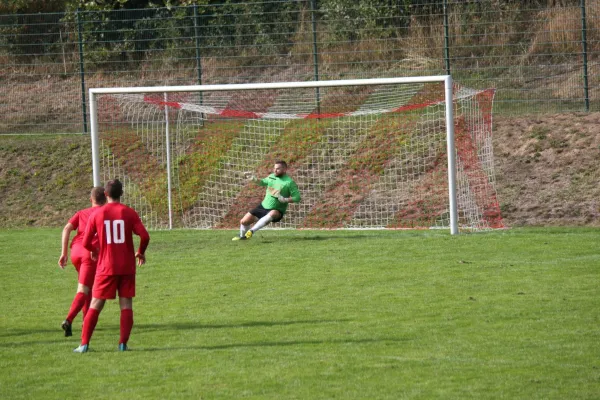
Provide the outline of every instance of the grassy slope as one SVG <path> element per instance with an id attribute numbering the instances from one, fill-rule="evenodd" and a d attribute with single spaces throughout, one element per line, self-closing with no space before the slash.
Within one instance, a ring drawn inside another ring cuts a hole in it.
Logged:
<path id="1" fill-rule="evenodd" d="M 597 127 L 600 122 L 600 113 L 580 114 L 539 115 L 515 118 L 501 117 L 494 120 L 494 148 L 495 152 L 498 196 L 504 217 L 509 226 L 548 225 L 577 225 L 600 226 L 600 186 L 596 183 L 600 172 L 600 137 L 597 133 Z M 0 198 L 0 227 L 46 226 L 51 227 L 62 226 L 75 210 L 86 206 L 91 183 L 91 146 L 88 136 L 0 136 L 0 188 L 4 194 Z"/>
<path id="2" fill-rule="evenodd" d="M 592 229 L 522 229 L 453 237 L 444 232 L 405 232 L 383 231 L 349 232 L 265 231 L 249 242 L 231 242 L 232 231 L 182 231 L 153 233 L 146 266 L 139 271 L 135 321 L 130 354 L 117 353 L 118 314 L 116 301 L 107 303 L 92 341 L 93 352 L 85 355 L 72 354 L 80 332 L 80 319 L 76 319 L 74 338 L 64 338 L 59 326 L 74 294 L 74 268 L 61 271 L 56 265 L 60 229 L 0 230 L 0 246 L 5 264 L 0 270 L 0 398 L 119 398 L 142 399 L 187 398 L 314 399 L 318 398 L 369 399 L 581 399 L 596 398 L 600 390 L 599 318 L 597 233 Z M 264 262 L 264 254 L 281 254 Z"/>
<path id="3" fill-rule="evenodd" d="M 91 147 L 89 136 L 45 136 L 12 136 L 0 137 L 0 188 L 2 192 L 0 199 L 0 227 L 49 226 L 62 226 L 77 209 L 89 206 L 89 193 L 92 183 Z"/>

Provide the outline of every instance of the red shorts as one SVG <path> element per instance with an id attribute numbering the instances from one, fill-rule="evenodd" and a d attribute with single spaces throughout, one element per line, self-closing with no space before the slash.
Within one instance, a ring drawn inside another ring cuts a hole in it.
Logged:
<path id="1" fill-rule="evenodd" d="M 135 297 L 135 274 L 130 275 L 98 275 L 95 280 L 92 295 L 94 298 L 103 299 L 115 299 L 118 291 L 119 297 L 130 298 Z"/>
<path id="2" fill-rule="evenodd" d="M 79 247 L 75 247 L 71 249 L 71 260 L 75 268 L 78 273 L 78 282 L 83 285 L 87 286 L 89 288 L 93 287 L 97 264 L 96 261 L 92 261 L 90 257 L 90 252 L 83 248 Z"/>

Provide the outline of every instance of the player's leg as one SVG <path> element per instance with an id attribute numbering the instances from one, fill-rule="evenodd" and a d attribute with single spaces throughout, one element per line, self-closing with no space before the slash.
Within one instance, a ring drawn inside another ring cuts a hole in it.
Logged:
<path id="1" fill-rule="evenodd" d="M 87 310 L 86 306 L 88 303 L 88 299 L 90 299 L 89 292 L 89 288 L 81 283 L 78 283 L 77 291 L 72 303 L 68 314 L 66 318 L 63 322 L 61 326 L 65 332 L 65 337 L 72 336 L 72 325 L 73 321 L 78 314 L 82 309 L 86 308 L 86 312 Z M 85 317 L 85 311 L 83 316 Z"/>
<path id="2" fill-rule="evenodd" d="M 257 217 L 255 216 L 250 212 L 249 212 L 244 215 L 244 216 L 240 221 L 240 232 L 239 236 L 233 238 L 232 240 L 242 240 L 246 239 L 245 235 L 248 230 L 249 230 L 251 225 L 257 220 Z"/>
<path id="3" fill-rule="evenodd" d="M 96 277 L 92 291 L 92 299 L 89 310 L 85 316 L 81 339 L 81 345 L 73 351 L 78 352 L 87 352 L 90 341 L 98 321 L 99 315 L 102 310 L 107 299 L 115 299 L 117 290 L 117 281 L 114 276 L 104 275 L 100 275 Z"/>
<path id="4" fill-rule="evenodd" d="M 65 332 L 65 336 L 72 336 L 72 322 L 83 308 L 84 318 L 91 301 L 90 287 L 92 287 L 95 275 L 95 264 L 89 257 L 89 251 L 85 256 L 81 257 L 77 260 L 80 264 L 78 270 L 78 285 L 77 292 L 73 301 L 70 309 L 65 321 L 63 321 L 62 327 Z"/>
<path id="5" fill-rule="evenodd" d="M 86 296 L 86 301 L 82 308 L 82 314 L 84 320 L 86 318 L 85 317 L 90 307 L 92 298 L 91 289 L 93 282 L 90 286 L 84 285 L 83 285 L 82 289 Z"/>
<path id="6" fill-rule="evenodd" d="M 81 268 L 83 260 L 83 252 L 76 247 L 71 249 L 71 261 L 78 274 L 78 286 L 76 294 L 72 301 L 69 311 L 65 319 L 61 324 L 61 328 L 65 331 L 65 337 L 69 337 L 72 336 L 72 323 L 74 319 L 81 309 L 85 303 L 86 299 L 85 295 L 80 293 L 79 287 L 81 280 Z"/>
<path id="7" fill-rule="evenodd" d="M 282 218 L 282 214 L 277 210 L 270 210 L 267 214 L 258 220 L 250 230 L 246 233 L 246 237 L 248 238 L 252 237 L 253 233 L 263 228 L 273 221 L 278 221 Z"/>
<path id="8" fill-rule="evenodd" d="M 119 297 L 119 301 L 121 309 L 120 322 L 120 329 L 119 348 L 118 346 L 119 351 L 127 351 L 128 349 L 127 344 L 129 340 L 134 322 L 133 317 L 132 298 Z"/>
<path id="9" fill-rule="evenodd" d="M 265 209 L 260 203 L 257 207 L 250 211 L 250 214 L 255 217 L 256 222 L 245 234 L 246 239 L 252 238 L 253 234 L 256 230 L 261 228 L 265 225 L 269 223 L 272 218 L 267 218 L 272 210 Z"/>
<path id="10" fill-rule="evenodd" d="M 256 222 L 258 218 L 254 215 L 249 212 L 245 214 L 245 215 L 240 222 L 240 237 L 244 237 L 246 232 L 250 229 L 251 225 Z"/>
<path id="11" fill-rule="evenodd" d="M 135 297 L 135 275 L 128 275 L 126 276 L 121 276 L 119 284 L 119 302 L 121 311 L 120 320 L 120 328 L 119 351 L 127 351 L 128 348 L 127 344 L 129 340 L 134 322 L 133 317 L 133 308 L 132 310 L 133 297 Z"/>
<path id="12" fill-rule="evenodd" d="M 94 284 L 96 272 L 97 262 L 90 259 L 90 263 L 86 265 L 85 273 L 82 279 L 83 284 L 81 288 L 86 295 L 86 301 L 82 309 L 83 317 L 84 319 L 90 307 L 92 298 L 92 289 Z"/>
<path id="13" fill-rule="evenodd" d="M 106 300 L 93 297 L 91 303 L 90 308 L 87 313 L 84 322 L 81 339 L 81 345 L 74 350 L 74 352 L 79 353 L 84 353 L 88 351 L 90 341 L 98 321 L 99 315 L 104 306 Z"/>

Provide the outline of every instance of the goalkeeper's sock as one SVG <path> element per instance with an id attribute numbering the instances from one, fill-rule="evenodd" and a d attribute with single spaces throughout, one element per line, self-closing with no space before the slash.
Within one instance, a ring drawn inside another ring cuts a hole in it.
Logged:
<path id="1" fill-rule="evenodd" d="M 246 232 L 249 230 L 250 226 L 251 225 L 245 225 L 241 224 L 240 227 L 240 238 L 245 237 Z"/>
<path id="2" fill-rule="evenodd" d="M 259 230 L 267 225 L 271 222 L 273 218 L 272 219 L 271 215 L 267 214 L 267 215 L 258 220 L 254 226 L 252 227 L 252 231 L 255 232 Z"/>

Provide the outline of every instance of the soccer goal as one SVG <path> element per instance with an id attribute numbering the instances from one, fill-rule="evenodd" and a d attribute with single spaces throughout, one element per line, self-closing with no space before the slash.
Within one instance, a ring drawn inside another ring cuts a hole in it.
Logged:
<path id="1" fill-rule="evenodd" d="M 243 179 L 246 171 L 264 178 L 270 173 L 276 160 L 287 160 L 289 174 L 298 184 L 303 200 L 289 207 L 285 219 L 275 227 L 304 229 L 421 229 L 444 228 L 455 234 L 462 230 L 483 230 L 503 227 L 496 195 L 492 143 L 492 116 L 493 90 L 473 90 L 454 84 L 450 76 L 271 83 L 89 89 L 94 185 L 116 177 L 125 182 L 125 196 L 123 201 L 137 209 L 145 223 L 153 229 L 186 228 L 238 228 L 240 218 L 263 199 L 265 189 Z"/>

